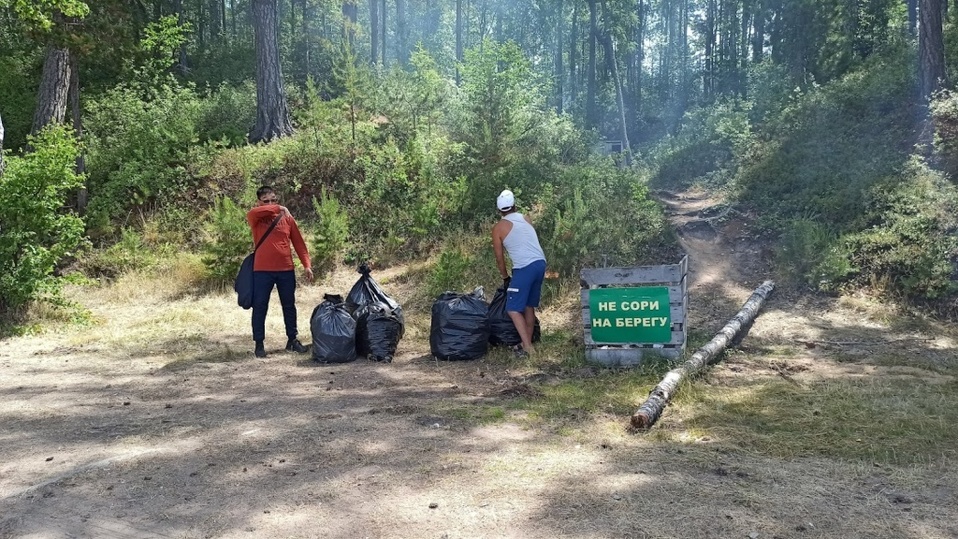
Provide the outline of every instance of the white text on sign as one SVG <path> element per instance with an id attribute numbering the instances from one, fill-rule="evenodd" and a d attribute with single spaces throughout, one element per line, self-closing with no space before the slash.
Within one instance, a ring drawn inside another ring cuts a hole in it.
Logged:
<path id="1" fill-rule="evenodd" d="M 623 301 L 617 305 L 616 302 L 600 302 L 598 305 L 598 310 L 612 312 L 621 310 L 624 311 L 660 310 L 660 306 L 659 301 Z"/>
<path id="2" fill-rule="evenodd" d="M 650 317 L 646 318 L 617 318 L 613 319 L 603 318 L 592 318 L 592 327 L 596 327 L 600 328 L 605 327 L 624 327 L 628 328 L 635 327 L 663 327 L 667 325 L 668 321 L 668 317 Z"/>

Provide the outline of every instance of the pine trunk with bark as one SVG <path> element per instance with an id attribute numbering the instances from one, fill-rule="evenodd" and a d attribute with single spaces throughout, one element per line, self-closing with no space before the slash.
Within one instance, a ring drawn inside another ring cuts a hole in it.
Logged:
<path id="1" fill-rule="evenodd" d="M 558 0 L 556 12 L 556 27 L 555 66 L 556 88 L 556 110 L 560 115 L 563 111 L 564 91 L 563 82 L 564 78 L 563 55 L 563 24 L 564 20 L 563 7 L 563 0 Z"/>
<path id="2" fill-rule="evenodd" d="M 628 166 L 631 162 L 631 151 L 627 129 L 625 105 L 621 79 L 619 75 L 618 64 L 615 52 L 615 45 L 608 29 L 610 23 L 608 15 L 608 8 L 603 1 L 603 19 L 605 26 L 602 32 L 601 39 L 604 46 L 607 66 L 611 74 L 612 80 L 615 86 L 619 125 L 619 133 L 622 143 L 622 148 L 625 158 L 622 164 Z"/>
<path id="3" fill-rule="evenodd" d="M 926 102 L 931 99 L 932 95 L 943 86 L 945 79 L 944 47 L 942 29 L 942 17 L 941 0 L 921 0 L 919 10 L 919 66 L 920 98 Z"/>
<path id="4" fill-rule="evenodd" d="M 648 398 L 631 417 L 631 428 L 636 429 L 649 429 L 659 419 L 664 409 L 683 381 L 698 374 L 717 359 L 730 344 L 740 342 L 743 337 L 743 331 L 747 332 L 765 301 L 774 288 L 774 282 L 766 281 L 753 292 L 742 308 L 732 319 L 711 341 L 701 348 L 688 360 L 679 366 L 669 371 L 658 385 L 653 389 Z"/>
<path id="5" fill-rule="evenodd" d="M 405 0 L 395 0 L 396 4 L 396 37 L 397 59 L 400 65 L 406 65 L 408 60 L 408 54 L 409 54 L 407 41 L 408 37 L 406 18 L 406 4 Z"/>
<path id="6" fill-rule="evenodd" d="M 456 69 L 456 84 L 458 87 L 461 83 L 461 76 L 459 64 L 463 62 L 464 43 L 463 42 L 463 17 L 462 0 L 456 0 L 456 17 L 455 21 L 456 57 L 457 64 Z"/>
<path id="7" fill-rule="evenodd" d="M 598 123 L 597 102 L 596 53 L 596 44 L 598 36 L 597 19 L 597 12 L 596 0 L 588 0 L 590 23 L 590 28 L 588 40 L 589 48 L 587 92 L 586 103 L 586 126 L 593 127 Z"/>
<path id="8" fill-rule="evenodd" d="M 68 98 L 70 82 L 70 54 L 68 49 L 49 45 L 46 52 L 41 80 L 31 133 L 36 134 L 49 124 L 61 124 L 65 122 L 68 105 Z"/>
<path id="9" fill-rule="evenodd" d="M 371 65 L 375 65 L 378 60 L 379 32 L 379 0 L 369 0 L 370 20 L 370 46 L 371 50 L 370 61 Z"/>
<path id="10" fill-rule="evenodd" d="M 257 112 L 255 125 L 249 136 L 251 142 L 268 141 L 293 134 L 293 129 L 285 93 L 279 57 L 277 29 L 277 9 L 276 0 L 253 0 L 253 21 L 256 55 Z"/>

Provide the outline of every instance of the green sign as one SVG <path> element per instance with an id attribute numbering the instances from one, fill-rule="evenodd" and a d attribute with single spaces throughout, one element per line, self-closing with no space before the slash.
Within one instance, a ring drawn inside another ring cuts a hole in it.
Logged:
<path id="1" fill-rule="evenodd" d="M 629 288 L 599 288 L 590 290 L 589 301 L 592 339 L 598 343 L 669 343 L 672 337 L 669 298 L 669 291 L 667 287 L 631 287 Z"/>

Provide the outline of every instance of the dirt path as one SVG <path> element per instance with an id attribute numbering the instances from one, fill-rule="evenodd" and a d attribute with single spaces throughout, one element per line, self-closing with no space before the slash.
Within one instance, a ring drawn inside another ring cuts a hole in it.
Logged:
<path id="1" fill-rule="evenodd" d="M 245 331 L 248 313 L 234 308 L 230 295 L 194 297 L 185 292 L 130 283 L 83 294 L 99 325 L 0 341 L 0 537 L 69 538 L 395 537 L 400 538 L 639 538 L 644 537 L 721 538 L 823 537 L 958 538 L 958 476 L 947 462 L 905 469 L 808 457 L 785 459 L 735 449 L 734 440 L 712 440 L 685 429 L 679 409 L 669 409 L 659 426 L 669 436 L 626 435 L 627 415 L 594 413 L 544 426 L 509 407 L 531 375 L 496 354 L 476 362 L 435 362 L 428 354 L 428 312 L 407 309 L 409 326 L 394 364 L 362 362 L 324 367 L 274 349 L 266 360 L 253 359 Z M 735 220 L 714 220 L 715 202 L 694 192 L 665 196 L 692 262 L 692 325 L 704 333 L 721 327 L 766 275 L 761 248 L 733 233 Z M 876 321 L 848 319 L 854 312 L 837 304 L 774 297 L 748 337 L 753 346 L 797 346 L 788 361 L 809 366 L 800 376 L 852 376 L 880 367 L 835 361 L 826 345 L 806 349 L 800 342 L 887 337 L 889 328 Z M 776 376 L 766 359 L 736 358 L 715 367 L 714 380 L 743 376 Z M 927 361 L 952 361 L 958 347 L 950 336 L 920 342 Z M 328 289 L 343 290 L 356 276 L 348 273 L 302 291 L 300 305 L 313 305 Z M 471 413 L 479 403 L 499 413 L 479 425 Z M 280 335 L 276 303 L 267 332 Z M 398 284 L 393 293 L 404 303 L 406 292 Z M 310 314 L 301 306 L 301 328 Z"/>

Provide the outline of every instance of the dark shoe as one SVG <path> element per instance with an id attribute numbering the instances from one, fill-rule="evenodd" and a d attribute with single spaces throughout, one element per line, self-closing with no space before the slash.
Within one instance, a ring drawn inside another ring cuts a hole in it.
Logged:
<path id="1" fill-rule="evenodd" d="M 255 347 L 254 353 L 255 357 L 260 358 L 264 358 L 268 356 L 265 350 L 263 342 L 259 341 L 260 342 L 256 342 Z"/>
<path id="2" fill-rule="evenodd" d="M 511 348 L 516 358 L 522 359 L 523 358 L 527 358 L 529 355 L 523 348 L 521 344 L 518 344 Z"/>
<path id="3" fill-rule="evenodd" d="M 298 339 L 291 339 L 287 342 L 286 349 L 288 351 L 292 351 L 298 353 L 307 353 L 307 348 L 303 345 L 302 345 Z"/>

